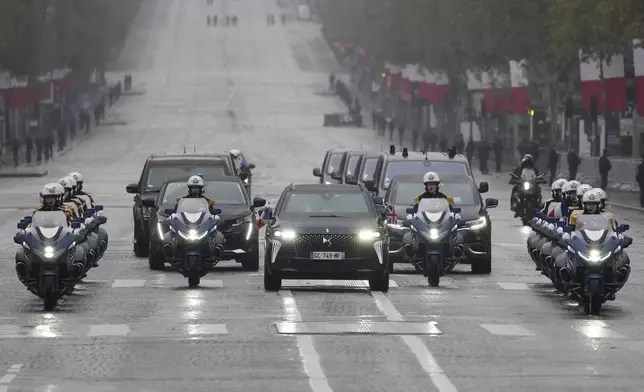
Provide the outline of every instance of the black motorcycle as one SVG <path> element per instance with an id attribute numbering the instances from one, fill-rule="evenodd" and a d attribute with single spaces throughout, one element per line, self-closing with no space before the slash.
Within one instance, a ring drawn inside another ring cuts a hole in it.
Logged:
<path id="1" fill-rule="evenodd" d="M 83 229 L 73 233 L 82 225 L 78 222 L 74 222 L 70 228 L 67 223 L 67 219 L 63 211 L 40 211 L 35 213 L 31 219 L 25 219 L 18 223 L 18 227 L 21 231 L 14 238 L 15 243 L 21 245 L 23 254 L 16 258 L 16 271 L 21 282 L 33 293 L 43 299 L 45 310 L 51 310 L 56 307 L 59 299 L 64 295 L 71 293 L 75 285 L 82 277 L 85 271 L 85 262 L 82 250 L 76 246 L 87 240 L 87 231 Z"/>
<path id="2" fill-rule="evenodd" d="M 164 254 L 171 265 L 188 278 L 189 287 L 193 288 L 199 285 L 201 277 L 205 276 L 221 259 L 223 248 L 223 236 L 216 230 L 219 220 L 218 215 L 222 210 L 214 210 L 215 215 L 211 215 L 208 201 L 203 198 L 187 198 L 180 201 L 175 212 L 171 208 L 165 211 L 169 218 L 159 223 L 164 234 L 164 244 L 163 248 Z"/>
<path id="3" fill-rule="evenodd" d="M 515 205 L 516 211 L 524 224 L 526 224 L 533 218 L 535 209 L 540 209 L 542 204 L 541 190 L 539 185 L 546 183 L 546 181 L 543 174 L 536 176 L 530 171 L 524 171 L 521 176 L 511 173 L 511 177 L 510 184 L 518 186 L 513 191 L 512 198 Z"/>

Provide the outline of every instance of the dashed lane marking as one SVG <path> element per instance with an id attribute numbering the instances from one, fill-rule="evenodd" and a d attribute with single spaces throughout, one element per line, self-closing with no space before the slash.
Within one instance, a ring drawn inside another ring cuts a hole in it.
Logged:
<path id="1" fill-rule="evenodd" d="M 502 289 L 507 290 L 528 290 L 530 289 L 529 285 L 525 283 L 509 282 L 497 282 L 497 286 L 498 284 Z"/>
<path id="2" fill-rule="evenodd" d="M 0 392 L 8 392 L 9 384 L 15 379 L 17 375 L 23 367 L 23 364 L 13 364 L 0 379 Z"/>
<path id="3" fill-rule="evenodd" d="M 456 388 L 452 383 L 444 371 L 438 364 L 431 352 L 423 342 L 417 336 L 401 336 L 401 338 L 415 356 L 421 366 L 427 374 L 432 382 L 439 392 L 457 392 Z M 371 292 L 379 309 L 386 315 L 388 320 L 393 321 L 404 321 L 401 313 L 399 313 L 393 304 L 386 295 L 380 292 Z"/>
<path id="4" fill-rule="evenodd" d="M 494 335 L 507 336 L 535 336 L 525 328 L 519 325 L 509 324 L 482 324 L 480 325 L 490 333 Z"/>
<path id="5" fill-rule="evenodd" d="M 113 288 L 125 288 L 140 287 L 144 287 L 146 283 L 146 279 L 116 279 L 112 285 L 110 286 Z"/>

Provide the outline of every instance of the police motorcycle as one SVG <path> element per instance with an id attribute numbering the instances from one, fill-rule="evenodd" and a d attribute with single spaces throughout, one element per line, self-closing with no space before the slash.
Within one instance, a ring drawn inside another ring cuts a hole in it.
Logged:
<path id="1" fill-rule="evenodd" d="M 107 222 L 107 217 L 100 214 L 103 210 L 103 206 L 98 205 L 91 209 L 87 209 L 84 213 L 82 218 L 76 218 L 73 222 L 77 222 L 81 224 L 81 228 L 87 231 L 88 240 L 84 243 L 88 246 L 88 252 L 91 256 L 91 259 L 88 259 L 88 267 L 86 271 L 94 267 L 98 266 L 98 262 L 103 256 L 107 248 L 107 233 L 103 228 L 99 227 Z"/>
<path id="2" fill-rule="evenodd" d="M 510 184 L 515 185 L 519 185 L 517 192 L 511 197 L 515 198 L 517 212 L 523 223 L 526 224 L 533 218 L 533 209 L 541 207 L 541 190 L 539 184 L 544 184 L 546 181 L 543 174 L 537 176 L 534 170 L 530 169 L 523 169 L 520 177 L 514 173 L 511 173 L 511 177 Z"/>
<path id="3" fill-rule="evenodd" d="M 43 299 L 45 310 L 53 310 L 57 305 L 60 298 L 71 293 L 75 285 L 82 277 L 85 271 L 85 259 L 83 247 L 78 246 L 86 242 L 87 236 L 87 231 L 81 228 L 80 222 L 74 222 L 69 227 L 64 211 L 36 211 L 33 216 L 29 216 L 20 221 L 17 226 L 20 231 L 14 236 L 14 242 L 23 248 L 16 253 L 16 270 L 19 280 L 26 286 L 29 291 Z"/>
<path id="4" fill-rule="evenodd" d="M 168 262 L 188 279 L 190 289 L 200 285 L 200 278 L 206 275 L 211 268 L 221 261 L 224 247 L 222 242 L 218 238 L 218 234 L 217 227 L 220 220 L 219 215 L 222 211 L 218 209 L 214 210 L 215 215 L 211 215 L 208 201 L 204 198 L 183 198 L 178 203 L 176 212 L 172 209 L 166 209 L 165 212 L 170 218 L 159 223 L 164 234 L 163 251 Z"/>
<path id="5" fill-rule="evenodd" d="M 447 273 L 458 263 L 459 259 L 454 255 L 455 243 L 461 208 L 453 207 L 450 212 L 450 205 L 446 199 L 439 198 L 435 199 L 421 199 L 416 214 L 413 208 L 409 208 L 405 211 L 409 214 L 401 226 L 410 228 L 412 234 L 414 253 L 411 259 L 414 266 L 423 272 L 423 275 L 427 277 L 430 286 L 437 287 L 440 281 L 440 277 Z"/>

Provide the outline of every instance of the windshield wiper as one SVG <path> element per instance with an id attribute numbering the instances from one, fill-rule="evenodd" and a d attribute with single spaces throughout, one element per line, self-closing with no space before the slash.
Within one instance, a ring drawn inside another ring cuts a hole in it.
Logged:
<path id="1" fill-rule="evenodd" d="M 314 215 L 309 215 L 309 217 L 325 217 L 342 218 L 346 218 L 348 217 L 334 214 L 316 214 Z"/>

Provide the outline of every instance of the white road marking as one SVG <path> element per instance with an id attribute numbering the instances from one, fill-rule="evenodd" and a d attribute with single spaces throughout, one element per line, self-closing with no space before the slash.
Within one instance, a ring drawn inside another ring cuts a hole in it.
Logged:
<path id="1" fill-rule="evenodd" d="M 146 283 L 146 279 L 117 279 L 113 281 L 115 282 L 110 286 L 113 288 L 140 288 L 144 287 Z"/>
<path id="2" fill-rule="evenodd" d="M 16 377 L 18 372 L 23 368 L 23 364 L 14 364 L 7 370 L 7 374 L 6 374 L 0 378 L 0 392 L 7 392 L 10 384 Z"/>
<path id="3" fill-rule="evenodd" d="M 535 336 L 532 333 L 522 326 L 510 324 L 481 324 L 481 327 L 485 329 L 490 333 L 494 335 L 507 336 Z"/>
<path id="4" fill-rule="evenodd" d="M 207 280 L 201 280 L 200 283 L 200 287 L 213 288 L 223 288 L 223 281 L 221 280 L 209 280 L 205 279 Z"/>
<path id="5" fill-rule="evenodd" d="M 406 335 L 400 337 L 416 357 L 419 363 L 430 378 L 432 382 L 439 392 L 457 392 L 456 388 L 451 382 L 446 374 L 438 364 L 430 351 L 420 339 L 415 336 Z M 371 292 L 372 297 L 374 298 L 377 306 L 386 316 L 389 321 L 404 321 L 402 314 L 400 314 L 385 294 L 378 292 Z"/>
<path id="6" fill-rule="evenodd" d="M 17 376 L 14 374 L 7 374 L 0 378 L 0 384 L 8 384 Z"/>
<path id="7" fill-rule="evenodd" d="M 611 329 L 605 322 L 601 321 L 588 321 L 582 325 L 574 328 L 585 336 L 589 338 L 600 339 L 622 339 L 625 337 Z"/>
<path id="8" fill-rule="evenodd" d="M 225 324 L 190 324 L 186 326 L 188 335 L 208 335 L 225 334 L 229 333 Z"/>
<path id="9" fill-rule="evenodd" d="M 305 373 L 309 379 L 309 384 L 313 392 L 333 392 L 328 382 L 327 378 L 321 365 L 320 357 L 316 350 L 312 336 L 304 335 L 297 335 L 296 341 Z M 282 305 L 286 321 L 300 322 L 303 321 L 302 317 L 297 307 L 294 296 L 290 290 L 286 291 L 282 290 L 278 292 L 282 300 Z"/>
<path id="10" fill-rule="evenodd" d="M 283 287 L 336 287 L 359 288 L 368 288 L 369 284 L 368 280 L 312 280 L 302 279 L 298 280 L 286 279 L 282 282 Z M 390 288 L 398 288 L 399 286 L 396 281 L 390 279 L 389 284 Z"/>
<path id="11" fill-rule="evenodd" d="M 497 282 L 497 286 L 498 285 L 505 290 L 529 290 L 529 286 L 525 283 L 507 282 Z"/>
<path id="12" fill-rule="evenodd" d="M 87 335 L 89 337 L 119 336 L 126 336 L 129 334 L 130 330 L 129 326 L 122 324 L 108 324 L 104 325 L 92 325 L 89 327 L 89 331 Z"/>

